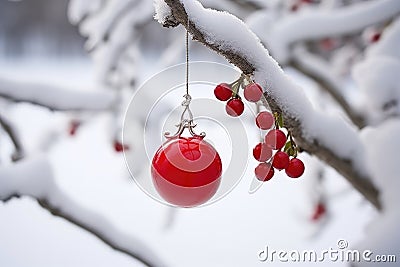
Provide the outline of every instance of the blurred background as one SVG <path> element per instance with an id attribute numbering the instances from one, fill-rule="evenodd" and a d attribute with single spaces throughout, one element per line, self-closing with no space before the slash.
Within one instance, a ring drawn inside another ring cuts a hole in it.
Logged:
<path id="1" fill-rule="evenodd" d="M 0 266 L 8 267 L 39 266 L 145 266 L 133 257 L 112 248 L 86 229 L 61 217 L 71 216 L 89 226 L 93 226 L 92 230 L 132 251 L 142 251 L 143 255 L 157 255 L 158 261 L 170 266 L 261 266 L 268 263 L 258 261 L 257 254 L 267 245 L 273 249 L 299 250 L 336 248 L 338 239 L 345 239 L 353 247 L 367 236 L 366 227 L 377 214 L 373 207 L 338 173 L 315 158 L 305 154 L 301 155 L 306 163 L 306 172 L 300 180 L 289 180 L 284 173 L 279 173 L 253 195 L 248 193 L 256 162 L 250 159 L 243 178 L 230 194 L 212 205 L 193 209 L 178 209 L 166 206 L 149 197 L 134 183 L 125 164 L 122 150 L 134 154 L 133 158 L 139 161 L 144 156 L 135 154 L 135 144 L 122 142 L 122 130 L 125 111 L 133 94 L 146 79 L 170 66 L 184 62 L 184 32 L 181 27 L 170 29 L 164 28 L 155 20 L 153 2 L 148 0 L 91 1 L 41 0 L 9 1 L 1 0 L 0 5 L 0 85 L 10 97 L 0 94 L 0 115 L 15 131 L 22 149 L 17 149 L 6 130 L 0 130 L 0 164 L 7 168 L 13 165 L 13 159 L 24 161 L 37 158 L 44 160 L 51 170 L 50 175 L 40 169 L 34 173 L 28 168 L 22 174 L 29 183 L 24 196 L 0 202 Z M 378 40 L 387 20 L 355 31 L 353 35 L 326 37 L 304 42 L 309 52 L 317 56 L 348 90 L 343 94 L 357 107 L 359 100 L 350 77 L 350 66 L 362 58 L 366 48 Z M 298 12 L 308 13 L 333 10 L 370 1 L 266 1 L 238 0 L 210 1 L 202 1 L 205 6 L 228 11 L 246 21 L 267 44 L 268 31 L 262 32 L 262 26 L 274 20 L 276 24 Z M 316 108 L 347 118 L 337 100 L 326 92 L 316 80 L 283 61 L 281 63 L 287 73 L 301 86 Z M 191 42 L 191 60 L 205 60 L 229 65 L 224 59 L 195 42 Z M 53 207 L 65 211 L 64 216 L 55 216 L 28 190 L 41 186 L 54 200 Z M 250 127 L 254 118 L 250 112 L 242 120 L 247 129 L 248 154 L 258 141 L 259 131 Z M 132 124 L 141 133 L 145 118 L 138 116 Z M 165 111 L 178 106 L 182 99 L 165 106 Z M 348 266 L 345 262 L 327 262 L 323 265 Z M 50 192 L 62 192 L 62 197 L 53 197 Z M 43 176 L 56 185 L 48 185 Z M 296 266 L 309 266 L 308 262 Z M 216 137 L 213 142 L 223 142 Z"/>

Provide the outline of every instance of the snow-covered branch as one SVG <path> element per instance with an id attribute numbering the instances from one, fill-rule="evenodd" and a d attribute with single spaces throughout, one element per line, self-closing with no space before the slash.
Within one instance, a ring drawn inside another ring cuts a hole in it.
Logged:
<path id="1" fill-rule="evenodd" d="M 363 128 L 366 124 L 366 119 L 359 111 L 354 109 L 354 108 L 345 96 L 343 92 L 342 85 L 338 82 L 339 78 L 332 74 L 332 70 L 329 67 L 327 63 L 313 53 L 308 52 L 304 46 L 297 46 L 293 50 L 293 57 L 290 66 L 293 67 L 305 75 L 317 82 L 320 87 L 330 94 L 343 109 L 353 123 L 359 128 Z"/>
<path id="2" fill-rule="evenodd" d="M 147 266 L 152 267 L 160 267 L 167 266 L 150 249 L 140 241 L 120 231 L 105 218 L 99 214 L 83 207 L 74 201 L 61 190 L 54 180 L 52 169 L 47 159 L 39 156 L 38 158 L 26 160 L 7 166 L 0 168 L 0 201 L 6 202 L 14 197 L 29 196 L 36 200 L 44 208 L 54 215 L 65 219 L 75 225 L 89 232 L 114 249 L 130 256 Z"/>
<path id="3" fill-rule="evenodd" d="M 90 92 L 82 91 L 70 90 L 51 85 L 32 83 L 28 83 L 2 78 L 0 76 L 0 98 L 4 98 L 14 102 L 26 102 L 45 107 L 51 110 L 59 110 L 63 111 L 67 110 L 98 111 L 110 109 L 114 102 L 116 96 L 114 92 L 110 91 L 94 91 Z"/>
<path id="4" fill-rule="evenodd" d="M 24 151 L 17 132 L 15 128 L 13 126 L 11 122 L 10 122 L 4 117 L 0 114 L 0 126 L 2 127 L 9 137 L 14 146 L 15 151 L 14 152 L 11 157 L 13 161 L 17 161 L 23 158 L 24 154 Z"/>
<path id="5" fill-rule="evenodd" d="M 272 58 L 256 36 L 248 28 L 243 22 L 231 14 L 203 8 L 199 1 L 177 0 L 164 0 L 170 8 L 174 19 L 186 27 L 195 39 L 222 55 L 239 68 L 246 74 L 253 74 L 253 78 L 264 88 L 268 104 L 273 111 L 282 113 L 285 122 L 285 126 L 291 130 L 301 148 L 310 153 L 314 154 L 337 170 L 342 175 L 362 194 L 376 207 L 380 208 L 378 197 L 378 191 L 372 183 L 367 172 L 363 156 L 365 152 L 359 136 L 355 128 L 341 119 L 315 111 L 302 91 L 282 70 L 276 61 Z"/>
<path id="6" fill-rule="evenodd" d="M 400 86 L 398 81 L 400 70 L 400 54 L 399 50 L 400 38 L 400 19 L 398 18 L 388 25 L 382 35 L 381 41 L 367 49 L 365 57 L 352 68 L 352 75 L 365 101 L 364 112 L 370 112 L 370 124 L 378 124 L 390 117 L 400 116 Z"/>
<path id="7" fill-rule="evenodd" d="M 344 7 L 339 9 L 327 10 L 322 10 L 310 12 L 300 12 L 299 14 L 287 17 L 275 25 L 267 34 L 263 35 L 265 39 L 261 37 L 263 41 L 267 44 L 275 58 L 281 63 L 287 62 L 290 58 L 290 45 L 296 42 L 314 39 L 321 39 L 325 37 L 349 35 L 360 32 L 368 26 L 387 21 L 394 17 L 400 13 L 400 1 L 396 0 L 381 0 L 377 1 L 367 1 Z"/>

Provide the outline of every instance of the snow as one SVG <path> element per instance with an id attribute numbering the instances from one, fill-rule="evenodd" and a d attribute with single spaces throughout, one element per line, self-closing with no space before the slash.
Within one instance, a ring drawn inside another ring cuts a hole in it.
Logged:
<path id="1" fill-rule="evenodd" d="M 255 62 L 257 67 L 262 65 L 262 60 L 265 56 L 265 51 L 257 36 L 249 30 L 246 24 L 238 18 L 227 12 L 204 8 L 199 1 L 190 1 L 182 0 L 186 10 L 189 15 L 191 20 L 195 23 L 199 30 L 203 33 L 205 38 L 208 43 L 216 45 L 223 50 L 232 51 L 244 57 L 249 59 L 250 62 Z M 233 30 L 226 30 L 228 29 L 235 29 Z"/>
<path id="2" fill-rule="evenodd" d="M 159 23 L 163 24 L 165 23 L 167 18 L 172 15 L 171 9 L 169 7 L 163 0 L 154 0 L 155 13 L 154 17 Z"/>
<path id="3" fill-rule="evenodd" d="M 58 213 L 64 214 L 80 225 L 86 225 L 95 232 L 99 233 L 116 246 L 140 256 L 153 264 L 153 266 L 166 266 L 145 244 L 135 238 L 128 236 L 113 226 L 109 221 L 99 214 L 88 209 L 77 203 L 64 193 L 54 181 L 53 173 L 47 158 L 37 157 L 39 158 L 33 158 L 1 168 L 0 169 L 0 199 L 7 199 L 11 197 L 15 194 L 21 196 L 30 196 L 38 200 L 46 200 L 52 208 L 57 210 Z"/>
<path id="4" fill-rule="evenodd" d="M 357 65 L 353 70 L 353 76 L 359 87 L 362 88 L 364 94 L 367 99 L 367 109 L 376 116 L 380 114 L 379 119 L 390 116 L 400 114 L 400 106 L 397 104 L 400 100 L 400 89 L 398 81 L 398 76 L 400 72 L 400 60 L 394 58 L 381 56 L 383 57 L 372 57 Z"/>
<path id="5" fill-rule="evenodd" d="M 154 13 L 154 8 L 151 1 L 141 0 L 117 0 L 113 1 L 103 1 L 101 5 L 101 9 L 95 13 L 91 14 L 78 26 L 81 34 L 88 37 L 85 47 L 90 52 L 95 63 L 98 80 L 107 87 L 118 88 L 126 87 L 130 82 L 136 78 L 136 73 L 132 62 L 135 62 L 137 57 L 137 45 L 141 37 L 138 31 L 146 25 Z M 73 10 L 70 11 L 70 16 L 74 16 Z M 72 1 L 71 9 L 75 8 Z"/>
<path id="6" fill-rule="evenodd" d="M 85 0 L 71 0 L 68 6 L 68 11 L 69 19 L 72 24 L 76 24 L 82 21 L 87 15 L 98 11 L 101 7 L 103 0 L 93 0 L 89 1 Z"/>
<path id="7" fill-rule="evenodd" d="M 374 179 L 375 184 L 381 192 L 380 198 L 384 208 L 383 212 L 367 226 L 368 238 L 356 246 L 360 249 L 370 249 L 376 254 L 388 255 L 389 254 L 396 255 L 397 260 L 399 260 L 400 233 L 398 230 L 398 223 L 400 219 L 400 211 L 398 207 L 400 200 L 398 189 L 400 186 L 400 178 L 399 180 L 400 167 L 398 163 L 398 154 L 400 150 L 400 142 L 398 138 L 400 131 L 400 121 L 397 117 L 396 119 L 390 119 L 379 125 L 379 127 L 369 127 L 363 131 L 363 141 L 366 148 L 367 162 Z M 375 262 L 367 263 L 364 262 L 358 266 L 390 266 L 390 263 L 379 263 Z"/>
<path id="8" fill-rule="evenodd" d="M 0 199 L 6 198 L 15 193 L 36 197 L 48 197 L 52 205 L 83 223 L 89 224 L 112 240 L 125 248 L 133 249 L 155 259 L 145 248 L 148 247 L 172 266 L 265 266 L 257 260 L 257 252 L 266 245 L 276 249 L 315 249 L 319 251 L 335 246 L 338 238 L 345 238 L 352 246 L 358 242 L 357 248 L 373 249 L 377 253 L 396 253 L 399 246 L 398 225 L 399 213 L 396 209 L 398 181 L 397 152 L 400 148 L 397 138 L 400 128 L 400 122 L 394 119 L 365 130 L 365 138 L 360 138 L 357 130 L 327 110 L 315 110 L 298 84 L 285 74 L 244 24 L 223 12 L 205 11 L 197 4 L 187 0 L 185 4 L 206 32 L 207 40 L 223 47 L 241 46 L 236 51 L 253 62 L 258 69 L 254 78 L 284 107 L 286 112 L 300 120 L 305 134 L 328 147 L 341 157 L 354 159 L 359 169 L 371 173 L 382 192 L 381 196 L 385 211 L 377 215 L 360 195 L 332 169 L 325 167 L 325 181 L 323 185 L 329 199 L 330 220 L 324 225 L 311 223 L 309 217 L 311 192 L 320 163 L 305 155 L 306 171 L 302 179 L 293 181 L 280 172 L 270 182 L 263 185 L 257 194 L 249 195 L 248 188 L 254 166 L 248 168 L 243 180 L 227 197 L 212 205 L 200 209 L 178 210 L 172 214 L 174 223 L 165 230 L 165 214 L 171 219 L 171 210 L 148 197 L 129 179 L 121 154 L 114 153 L 109 135 L 110 121 L 115 125 L 115 117 L 107 115 L 92 116 L 75 138 L 66 138 L 61 134 L 46 158 L 37 153 L 28 153 L 28 158 L 20 163 L 0 166 Z M 131 266 L 131 259 L 114 252 L 92 236 L 45 212 L 29 197 L 0 204 L 0 265 L 9 267 L 28 266 Z M 26 147 L 33 147 L 37 136 L 43 137 L 50 120 L 60 133 L 60 114 L 49 113 L 39 116 L 31 105 L 12 105 L 6 114 L 17 123 Z M 35 94 L 28 90 L 0 89 L 17 97 L 28 97 L 44 103 L 70 108 L 75 104 L 71 99 L 87 99 L 78 101 L 79 106 L 87 106 L 96 98 L 86 97 L 93 92 L 61 90 L 56 93 L 38 86 Z M 388 55 L 396 54 L 394 41 L 399 39 L 388 30 L 374 49 Z M 71 79 L 61 80 L 53 84 L 65 83 L 67 89 L 88 79 L 87 73 L 83 71 Z M 59 64 L 49 70 L 43 70 L 45 83 L 57 76 L 53 71 L 63 75 L 61 69 L 66 63 Z M 124 42 L 129 42 L 130 23 L 122 23 L 117 36 Z M 391 92 L 386 82 L 382 96 L 376 98 L 380 101 Z M 49 66 L 48 62 L 42 62 L 25 73 L 37 72 L 38 66 Z M 82 9 L 86 10 L 94 2 L 81 0 Z M 365 225 L 373 215 L 377 217 L 365 232 Z M 32 81 L 21 85 L 19 79 L 15 79 L 22 88 L 32 87 Z M 83 17 L 84 12 L 76 12 L 74 22 Z M 342 261 L 323 265 L 346 266 Z M 154 69 L 149 59 L 145 67 Z M 109 105 L 97 100 L 93 105 Z M 141 122 L 136 122 L 137 132 L 141 129 Z M 14 69 L 19 75 L 22 71 L 20 66 Z M 147 10 L 150 1 L 142 1 Z M 118 42 L 112 49 L 121 50 Z M 297 266 L 309 266 L 309 263 L 298 263 Z M 223 31 L 224 26 L 236 31 Z M 67 100 L 67 105 L 57 97 Z M 214 20 L 217 15 L 225 18 Z M 391 48 L 379 48 L 381 44 Z M 322 101 L 311 101 L 320 105 Z M 392 64 L 385 58 L 385 64 Z"/>
<path id="9" fill-rule="evenodd" d="M 45 157 L 39 157 L 16 164 L 14 164 L 0 168 L 0 199 L 7 199 L 15 194 L 20 195 L 26 195 L 39 198 L 46 197 L 48 193 L 54 190 L 53 177 L 52 169 Z"/>
<path id="10" fill-rule="evenodd" d="M 91 49 L 106 38 L 106 35 L 111 33 L 112 27 L 114 27 L 118 24 L 117 20 L 123 17 L 124 13 L 130 11 L 129 7 L 136 1 L 128 0 L 120 0 L 116 1 L 108 1 L 103 8 L 89 19 L 85 20 L 80 28 L 80 31 L 83 36 L 87 36 L 89 37 L 86 44 L 86 49 Z"/>
<path id="11" fill-rule="evenodd" d="M 356 83 L 362 91 L 366 106 L 365 105 L 365 112 L 371 114 L 370 123 L 375 124 L 388 117 L 400 114 L 400 86 L 398 82 L 398 76 L 400 72 L 400 56 L 398 46 L 400 42 L 400 19 L 397 19 L 383 33 L 381 40 L 367 49 L 366 54 L 364 59 L 354 66 L 352 75 Z"/>
<path id="12" fill-rule="evenodd" d="M 74 138 L 61 137 L 48 152 L 56 185 L 63 193 L 58 199 L 61 203 L 60 207 L 84 220 L 93 223 L 113 237 L 124 239 L 122 245 L 132 236 L 147 244 L 160 257 L 172 266 L 264 266 L 257 259 L 257 252 L 266 245 L 276 249 L 314 249 L 318 251 L 335 245 L 339 236 L 354 244 L 365 238 L 364 227 L 374 213 L 369 205 L 360 205 L 364 199 L 332 170 L 327 170 L 325 186 L 332 197 L 329 208 L 332 219 L 325 225 L 314 224 L 309 221 L 310 208 L 305 207 L 306 203 L 311 206 L 309 188 L 308 182 L 315 172 L 311 166 L 307 169 L 302 180 L 294 181 L 286 177 L 284 173 L 278 173 L 270 183 L 263 185 L 256 194 L 248 195 L 248 187 L 256 163 L 252 162 L 238 186 L 226 197 L 214 204 L 200 209 L 186 210 L 176 210 L 174 224 L 165 230 L 166 215 L 170 213 L 169 208 L 151 199 L 138 188 L 128 176 L 122 155 L 114 152 L 108 135 L 110 115 L 101 115 L 90 119 Z M 120 266 L 141 266 L 128 257 L 105 246 L 98 239 L 63 220 L 50 215 L 29 198 L 21 198 L 0 205 L 0 235 L 2 239 L 0 246 L 0 265 L 9 267 L 36 266 L 109 266 L 113 264 Z M 36 137 L 48 127 L 49 121 L 59 128 L 60 124 L 53 121 L 54 112 L 39 116 L 30 105 L 15 105 L 10 116 L 20 127 L 24 144 L 34 147 Z M 70 69 L 64 61 L 62 69 L 46 63 L 42 65 L 61 72 L 43 76 L 42 80 L 59 78 L 58 83 L 79 82 L 87 83 L 90 76 L 83 71 L 76 73 L 76 79 L 63 79 L 65 74 L 77 69 L 73 63 Z M 13 66 L 17 71 L 33 69 L 39 71 L 38 66 L 21 63 L 23 67 Z M 108 220 L 112 227 L 97 220 L 91 213 L 97 213 Z M 309 263 L 298 263 L 297 266 L 309 266 Z M 346 266 L 346 263 L 335 263 L 334 266 Z M 48 69 L 42 69 L 42 73 L 49 73 Z M 80 206 L 70 205 L 71 201 Z M 254 140 L 259 136 L 254 132 Z M 51 191 L 51 187 L 46 187 L 46 191 Z M 28 114 L 32 119 L 26 121 Z M 181 75 L 175 79 L 184 79 Z M 322 227 L 323 231 L 315 234 Z M 89 65 L 84 68 L 88 72 Z M 214 141 L 219 142 L 216 136 Z"/>

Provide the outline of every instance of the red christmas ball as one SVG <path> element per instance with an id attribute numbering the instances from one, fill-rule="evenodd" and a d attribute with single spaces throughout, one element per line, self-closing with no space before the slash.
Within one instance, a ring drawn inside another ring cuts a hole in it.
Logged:
<path id="1" fill-rule="evenodd" d="M 171 204 L 183 207 L 192 207 L 200 205 L 211 199 L 219 188 L 222 171 L 222 163 L 219 155 L 213 146 L 201 138 L 197 137 L 179 137 L 167 141 L 160 147 L 153 158 L 151 170 L 152 179 L 155 187 L 162 198 Z"/>

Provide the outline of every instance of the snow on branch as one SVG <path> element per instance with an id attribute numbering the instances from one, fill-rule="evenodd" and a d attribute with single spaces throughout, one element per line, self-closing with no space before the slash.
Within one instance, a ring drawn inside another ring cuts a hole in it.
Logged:
<path id="1" fill-rule="evenodd" d="M 387 21 L 394 17 L 400 13 L 400 1 L 396 0 L 380 0 L 378 1 L 367 1 L 344 7 L 339 9 L 314 11 L 315 12 L 300 12 L 299 14 L 287 17 L 275 25 L 265 36 L 265 40 L 263 39 L 279 62 L 283 63 L 288 61 L 290 56 L 290 45 L 296 42 L 314 39 L 320 39 L 326 37 L 346 35 L 359 32 L 369 26 L 382 22 Z"/>
<path id="2" fill-rule="evenodd" d="M 45 107 L 51 110 L 59 110 L 63 111 L 68 110 L 75 110 L 100 111 L 109 109 L 113 104 L 116 96 L 114 92 L 110 91 L 101 91 L 89 92 L 75 91 L 66 89 L 51 85 L 31 83 L 27 83 L 6 79 L 0 77 L 0 98 L 4 98 L 14 102 L 26 102 Z"/>
<path id="3" fill-rule="evenodd" d="M 365 58 L 354 66 L 352 71 L 352 75 L 356 83 L 361 90 L 365 100 L 365 112 L 370 111 L 372 119 L 370 118 L 372 124 L 376 124 L 380 123 L 389 117 L 400 116 L 400 86 L 398 81 L 400 70 L 400 53 L 399 49 L 400 39 L 400 19 L 395 19 L 385 30 L 382 35 L 381 41 L 367 49 Z"/>
<path id="4" fill-rule="evenodd" d="M 21 144 L 19 136 L 16 130 L 13 126 L 12 123 L 0 114 L 0 126 L 2 127 L 9 137 L 14 146 L 15 151 L 14 152 L 11 157 L 12 161 L 17 161 L 23 158 L 24 156 L 24 152 L 22 144 Z"/>
<path id="5" fill-rule="evenodd" d="M 342 85 L 338 82 L 339 78 L 334 75 L 332 70 L 330 66 L 321 58 L 314 54 L 310 52 L 303 46 L 299 44 L 293 50 L 293 58 L 290 65 L 292 67 L 311 78 L 323 89 L 330 94 L 343 109 L 353 123 L 360 129 L 366 126 L 366 118 L 362 115 L 360 111 L 354 109 L 351 104 L 345 96 L 342 87 Z"/>
<path id="6" fill-rule="evenodd" d="M 162 267 L 166 266 L 147 246 L 140 241 L 120 231 L 110 222 L 102 216 L 88 209 L 83 207 L 74 201 L 61 190 L 54 180 L 52 169 L 47 159 L 43 157 L 26 160 L 7 166 L 0 168 L 0 201 L 5 202 L 14 197 L 29 196 L 36 200 L 44 208 L 54 215 L 65 219 L 75 225 L 89 232 L 114 249 L 130 256 L 147 266 L 152 267 Z"/>
<path id="7" fill-rule="evenodd" d="M 238 18 L 228 13 L 204 8 L 198 1 L 188 0 L 165 0 L 169 7 L 175 20 L 186 27 L 194 39 L 202 43 L 211 49 L 222 55 L 239 68 L 246 74 L 253 74 L 253 79 L 262 86 L 269 106 L 273 111 L 282 113 L 286 127 L 291 130 L 299 145 L 310 154 L 314 154 L 338 171 L 367 199 L 380 210 L 380 203 L 378 199 L 378 191 L 369 178 L 364 158 L 365 151 L 357 131 L 354 126 L 347 124 L 344 120 L 318 112 L 312 108 L 311 104 L 302 91 L 283 71 L 263 46 L 257 36 Z"/>

